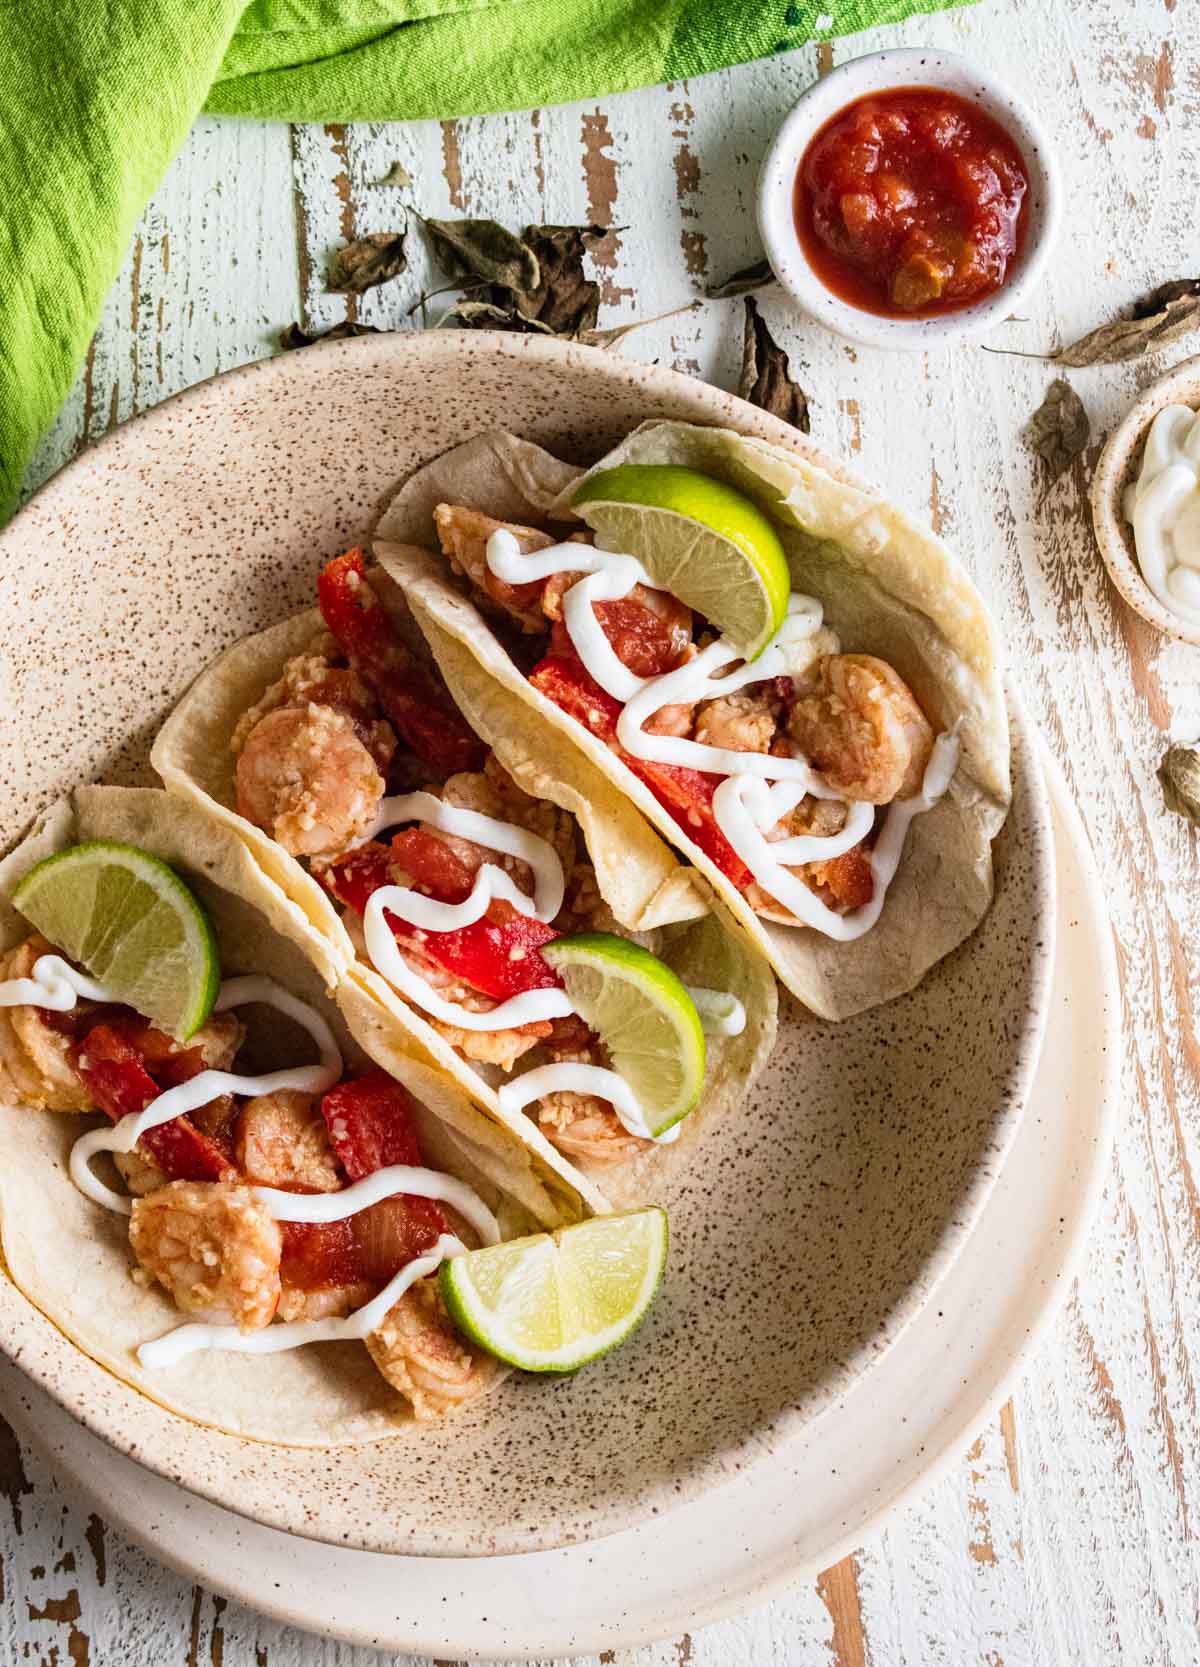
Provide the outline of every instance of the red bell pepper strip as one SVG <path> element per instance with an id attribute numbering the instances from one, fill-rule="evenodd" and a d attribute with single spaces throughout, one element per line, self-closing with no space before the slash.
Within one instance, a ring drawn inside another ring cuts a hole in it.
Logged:
<path id="1" fill-rule="evenodd" d="M 72 1064 L 99 1107 L 115 1122 L 132 1113 L 140 1113 L 162 1092 L 130 1042 L 110 1025 L 97 1025 L 71 1048 Z M 216 1181 L 231 1170 L 230 1160 L 221 1147 L 195 1127 L 187 1116 L 180 1116 L 144 1133 L 138 1144 L 171 1180 Z"/>
<path id="2" fill-rule="evenodd" d="M 340 1083 L 323 1097 L 321 1107 L 333 1149 L 351 1183 L 386 1167 L 397 1165 L 419 1166 L 422 1160 L 412 1116 L 412 1102 L 405 1088 L 387 1073 L 379 1069 L 358 1078 Z"/>
<path id="3" fill-rule="evenodd" d="M 617 738 L 617 722 L 623 706 L 599 686 L 576 657 L 554 654 L 542 660 L 530 674 L 529 683 L 609 747 L 650 790 L 676 822 L 738 889 L 745 890 L 754 878 L 718 826 L 713 809 L 713 794 L 723 778 L 688 767 L 636 758 L 627 752 Z"/>
<path id="4" fill-rule="evenodd" d="M 397 940 L 419 947 L 421 954 L 476 991 L 499 1000 L 533 989 L 558 987 L 561 981 L 538 952 L 542 946 L 559 935 L 553 927 L 514 910 L 510 905 L 499 900 L 490 906 L 487 916 L 472 925 L 449 932 L 426 932 L 388 913 L 387 920 Z M 369 842 L 326 868 L 321 877 L 328 891 L 361 916 L 371 895 L 382 886 L 393 883 L 392 854 L 378 842 Z M 408 872 L 404 856 L 397 865 Z"/>
<path id="5" fill-rule="evenodd" d="M 393 872 L 402 871 L 407 877 L 407 884 L 437 900 L 452 903 L 461 902 L 471 893 L 479 867 L 485 859 L 482 852 L 478 862 L 473 866 L 443 840 L 421 827 L 409 827 L 392 836 L 391 859 Z"/>
<path id="6" fill-rule="evenodd" d="M 393 1165 L 420 1166 L 422 1162 L 410 1097 L 403 1086 L 381 1069 L 341 1083 L 323 1097 L 322 1110 L 334 1150 L 351 1183 Z M 432 1248 L 440 1234 L 447 1230 L 446 1219 L 435 1200 L 413 1195 L 399 1195 L 382 1201 L 350 1218 L 358 1278 L 384 1283 L 409 1261 Z"/>
<path id="7" fill-rule="evenodd" d="M 418 663 L 398 635 L 365 576 L 365 553 L 356 547 L 328 562 L 318 581 L 318 596 L 324 622 L 361 678 L 370 687 L 399 737 L 423 763 L 446 774 L 481 768 L 486 750 L 446 693 L 423 666 Z"/>

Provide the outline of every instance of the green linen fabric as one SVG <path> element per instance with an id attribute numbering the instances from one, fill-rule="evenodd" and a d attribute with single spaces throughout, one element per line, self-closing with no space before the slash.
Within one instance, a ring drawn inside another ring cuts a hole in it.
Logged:
<path id="1" fill-rule="evenodd" d="M 815 37 L 846 34 L 970 0 L 456 0 L 252 0 L 84 0 L 0 0 L 0 354 L 0 523 L 11 509 L 32 449 L 69 389 L 141 211 L 199 112 L 293 122 L 444 118 L 545 105 L 688 77 L 799 47 Z"/>

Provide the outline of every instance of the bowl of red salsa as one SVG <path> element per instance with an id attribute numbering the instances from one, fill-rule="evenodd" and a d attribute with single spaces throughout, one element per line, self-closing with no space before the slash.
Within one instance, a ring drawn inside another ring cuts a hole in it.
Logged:
<path id="1" fill-rule="evenodd" d="M 854 341 L 919 350 L 984 332 L 1009 315 L 1037 281 L 1051 252 L 1060 213 L 1060 189 L 1051 147 L 1039 120 L 1023 101 L 982 69 L 955 54 L 925 49 L 903 49 L 852 60 L 812 86 L 790 112 L 765 160 L 759 186 L 759 219 L 766 252 L 782 285 L 808 313 Z"/>

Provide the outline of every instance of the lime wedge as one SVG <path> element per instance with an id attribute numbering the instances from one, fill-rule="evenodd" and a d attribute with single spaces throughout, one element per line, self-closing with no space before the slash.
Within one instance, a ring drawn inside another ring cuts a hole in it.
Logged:
<path id="1" fill-rule="evenodd" d="M 629 1213 L 596 1217 L 549 1234 L 537 1235 L 467 1253 L 442 1263 L 439 1274 L 442 1294 L 453 1322 L 469 1339 L 500 1359 L 530 1372 L 571 1372 L 606 1353 L 627 1338 L 643 1319 L 661 1282 L 667 1259 L 668 1229 L 666 1211 L 653 1207 Z"/>
<path id="2" fill-rule="evenodd" d="M 705 1075 L 705 1041 L 701 1021 L 692 997 L 674 972 L 644 948 L 610 933 L 593 932 L 562 936 L 543 946 L 541 953 L 562 978 L 577 1012 L 599 1035 L 610 1053 L 613 1069 L 623 1077 L 636 1096 L 650 1132 L 657 1137 L 688 1114 L 698 1103 Z"/>
<path id="3" fill-rule="evenodd" d="M 115 997 L 180 1040 L 186 1040 L 206 1021 L 218 993 L 221 973 L 217 946 L 208 918 L 190 889 L 164 862 L 135 846 L 109 841 L 92 841 L 75 846 L 35 864 L 14 892 L 12 902 L 56 949 L 114 992 Z"/>
<path id="4" fill-rule="evenodd" d="M 636 556 L 658 585 L 707 618 L 750 661 L 761 653 L 786 618 L 791 582 L 786 555 L 774 526 L 753 501 L 720 480 L 680 466 L 624 464 L 591 476 L 571 501 L 607 548 Z"/>

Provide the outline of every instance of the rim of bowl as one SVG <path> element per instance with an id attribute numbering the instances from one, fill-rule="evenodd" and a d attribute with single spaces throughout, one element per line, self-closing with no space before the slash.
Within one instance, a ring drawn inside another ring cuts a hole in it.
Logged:
<path id="1" fill-rule="evenodd" d="M 767 1430 L 691 1467 L 685 1476 L 652 1482 L 635 1500 L 622 1499 L 542 1525 L 534 1538 L 505 1522 L 477 1536 L 459 1522 L 451 1529 L 420 1523 L 373 1523 L 368 1531 L 313 1515 L 305 1500 L 280 1487 L 262 1487 L 258 1470 L 264 1455 L 302 1456 L 336 1470 L 362 1463 L 362 1447 L 295 1450 L 223 1433 L 171 1412 L 99 1366 L 32 1304 L 9 1278 L 0 1254 L 0 1350 L 86 1428 L 157 1475 L 253 1521 L 303 1537 L 385 1554 L 470 1556 L 511 1554 L 597 1539 L 721 1485 L 735 1469 L 777 1458 L 798 1428 L 810 1428 L 834 1410 L 847 1386 L 861 1378 L 927 1305 L 974 1228 L 1005 1162 L 1026 1104 L 1043 1042 L 1053 964 L 1053 930 L 1039 934 L 1034 998 L 1024 1016 L 1013 1083 L 998 1140 L 964 1186 L 958 1206 L 894 1311 L 840 1363 L 839 1387 L 804 1409 L 784 1409 Z M 264 398 L 275 382 L 359 363 L 415 371 L 423 357 L 444 352 L 465 358 L 482 351 L 504 358 L 584 362 L 603 375 L 649 394 L 677 389 L 697 411 L 688 420 L 737 428 L 810 459 L 845 483 L 876 497 L 880 490 L 788 425 L 726 391 L 661 366 L 616 358 L 608 350 L 536 336 L 425 331 L 322 343 L 297 354 L 279 354 L 216 374 L 148 408 L 97 441 L 50 478 L 0 533 L 0 555 L 31 512 L 45 512 L 89 480 L 103 490 L 107 465 L 135 434 L 170 435 L 180 416 L 249 390 Z M 1047 921 L 1053 923 L 1056 871 L 1046 787 L 1034 744 L 1037 731 L 1010 681 L 1005 693 L 1015 753 L 1023 759 L 1023 786 L 1036 832 L 1036 887 Z M 99 1380 L 110 1393 L 96 1395 Z"/>
<path id="2" fill-rule="evenodd" d="M 1135 480 L 1150 422 L 1168 404 L 1181 403 L 1200 409 L 1200 356 L 1192 356 L 1154 381 L 1134 402 L 1105 442 L 1090 488 L 1093 528 L 1100 553 L 1112 582 L 1123 600 L 1144 620 L 1166 636 L 1200 647 L 1200 625 L 1191 625 L 1167 609 L 1149 588 L 1138 565 L 1132 529 L 1122 509 L 1125 490 Z"/>
<path id="3" fill-rule="evenodd" d="M 1000 78 L 961 54 L 930 48 L 896 48 L 852 59 L 808 87 L 787 115 L 765 157 L 758 181 L 758 223 L 766 254 L 781 285 L 807 315 L 859 345 L 919 351 L 982 335 L 1011 314 L 1040 280 L 1059 234 L 1063 197 L 1060 169 L 1047 129 L 1029 104 Z M 1013 276 L 995 294 L 956 312 L 925 319 L 892 318 L 857 308 L 833 294 L 808 263 L 795 229 L 793 206 L 794 181 L 804 152 L 816 132 L 842 109 L 866 94 L 907 86 L 935 86 L 971 100 L 1007 129 L 1022 152 L 1031 179 L 1026 244 Z"/>

